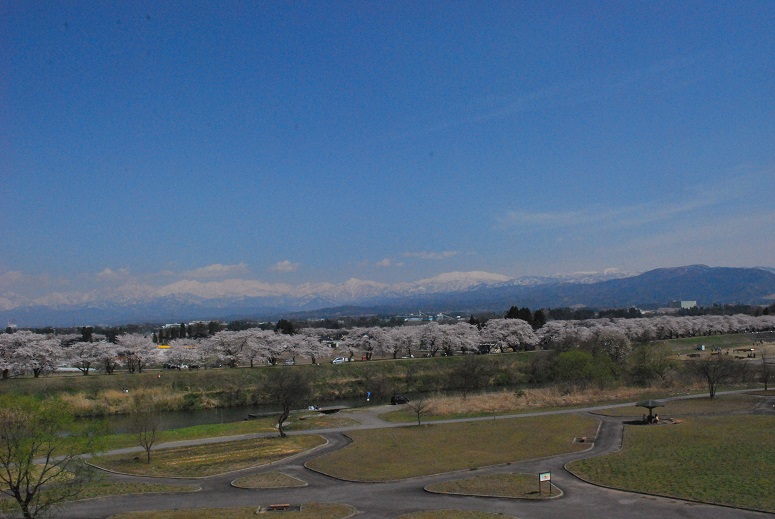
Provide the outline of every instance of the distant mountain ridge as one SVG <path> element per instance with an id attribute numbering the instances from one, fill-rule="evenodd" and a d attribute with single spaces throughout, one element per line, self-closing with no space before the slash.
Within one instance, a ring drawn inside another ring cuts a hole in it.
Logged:
<path id="1" fill-rule="evenodd" d="M 733 303 L 750 304 L 771 304 L 775 299 L 775 269 L 766 267 L 748 268 L 710 267 L 703 265 L 691 265 L 683 267 L 659 268 L 635 276 L 613 269 L 600 273 L 579 273 L 547 277 L 529 276 L 514 278 L 481 271 L 447 273 L 412 283 L 389 284 L 352 278 L 341 284 L 324 283 L 293 286 L 260 284 L 257 290 L 251 292 L 248 280 L 246 289 L 233 297 L 225 290 L 216 297 L 206 297 L 199 292 L 208 286 L 202 283 L 177 283 L 173 288 L 190 291 L 175 293 L 169 286 L 145 298 L 136 295 L 111 301 L 90 300 L 81 293 L 71 298 L 58 294 L 54 304 L 16 304 L 6 295 L 0 295 L 3 302 L 0 319 L 22 326 L 77 326 L 85 324 L 121 324 L 141 322 L 172 322 L 201 319 L 248 318 L 273 317 L 311 311 L 317 316 L 340 315 L 344 306 L 356 314 L 359 307 L 365 312 L 401 313 L 419 310 L 474 313 L 484 311 L 501 312 L 513 305 L 541 308 L 583 306 L 598 308 L 666 306 L 671 300 L 695 300 L 702 306 Z M 229 280 L 229 286 L 242 287 L 239 280 Z"/>

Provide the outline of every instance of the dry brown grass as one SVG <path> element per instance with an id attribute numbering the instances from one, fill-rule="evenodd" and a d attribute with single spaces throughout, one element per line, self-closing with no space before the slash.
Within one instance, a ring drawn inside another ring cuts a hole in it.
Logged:
<path id="1" fill-rule="evenodd" d="M 154 401 L 163 409 L 170 410 L 180 408 L 183 400 L 183 393 L 173 392 L 161 387 L 136 388 L 129 392 L 113 389 L 102 390 L 94 397 L 90 397 L 85 393 L 66 394 L 62 395 L 62 399 L 72 410 L 76 416 L 95 416 L 111 414 L 125 414 L 131 412 L 135 397 L 140 396 L 147 401 Z"/>
<path id="2" fill-rule="evenodd" d="M 146 463 L 133 453 L 129 454 L 98 456 L 92 459 L 94 465 L 105 469 L 128 474 L 167 477 L 204 477 L 267 464 L 322 445 L 325 441 L 321 436 L 304 436 L 298 435 L 285 438 L 257 438 L 228 442 L 153 450 L 150 463 Z"/>
<path id="3" fill-rule="evenodd" d="M 469 396 L 465 398 L 457 396 L 441 396 L 433 398 L 432 416 L 448 416 L 490 414 L 499 414 L 517 411 L 590 405 L 600 403 L 637 400 L 647 395 L 664 394 L 665 390 L 658 388 L 623 388 L 606 390 L 592 389 L 579 389 L 571 392 L 558 387 L 538 388 L 519 391 L 503 391 Z"/>

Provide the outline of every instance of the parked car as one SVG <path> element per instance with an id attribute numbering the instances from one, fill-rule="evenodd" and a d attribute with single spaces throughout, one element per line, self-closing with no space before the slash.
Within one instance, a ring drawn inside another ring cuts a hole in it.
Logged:
<path id="1" fill-rule="evenodd" d="M 295 365 L 295 360 L 293 359 L 288 359 L 283 363 L 287 366 L 291 366 Z"/>
<path id="2" fill-rule="evenodd" d="M 345 362 L 347 362 L 347 359 L 343 357 L 338 357 L 331 360 L 332 364 L 342 364 Z"/>
<path id="3" fill-rule="evenodd" d="M 409 403 L 409 401 L 405 396 L 398 394 L 394 394 L 391 398 L 391 405 L 398 405 L 405 404 Z"/>

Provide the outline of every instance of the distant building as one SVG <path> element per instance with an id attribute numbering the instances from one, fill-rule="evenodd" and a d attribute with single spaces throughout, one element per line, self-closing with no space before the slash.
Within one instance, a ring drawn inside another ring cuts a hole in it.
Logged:
<path id="1" fill-rule="evenodd" d="M 671 301 L 669 305 L 670 308 L 681 309 L 689 309 L 697 307 L 697 301 L 686 301 L 682 300 L 680 301 Z"/>

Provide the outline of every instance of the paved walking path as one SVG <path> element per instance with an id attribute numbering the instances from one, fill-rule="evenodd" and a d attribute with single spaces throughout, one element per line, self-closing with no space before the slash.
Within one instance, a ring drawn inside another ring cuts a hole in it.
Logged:
<path id="1" fill-rule="evenodd" d="M 115 496 L 73 503 L 59 511 L 57 516 L 66 519 L 101 519 L 120 512 L 132 510 L 156 510 L 267 505 L 273 503 L 296 503 L 325 502 L 349 504 L 358 510 L 356 517 L 365 519 L 394 518 L 402 514 L 421 510 L 450 509 L 476 510 L 502 514 L 524 519 L 577 518 L 637 519 L 675 517 L 703 519 L 736 519 L 773 518 L 768 514 L 606 489 L 582 482 L 563 468 L 570 461 L 615 452 L 621 445 L 624 419 L 595 415 L 602 422 L 592 449 L 585 452 L 566 454 L 540 460 L 530 460 L 484 468 L 473 471 L 450 473 L 385 483 L 360 483 L 340 481 L 305 468 L 304 463 L 310 459 L 343 447 L 350 442 L 345 435 L 347 430 L 406 426 L 411 424 L 388 423 L 378 418 L 390 405 L 353 410 L 347 414 L 361 424 L 352 427 L 298 432 L 293 434 L 319 434 L 329 441 L 326 445 L 286 460 L 269 465 L 201 479 L 169 479 L 114 475 L 109 476 L 112 480 L 123 481 L 183 484 L 189 483 L 201 486 L 201 492 L 175 494 Z M 434 494 L 422 490 L 426 485 L 447 480 L 496 473 L 552 473 L 552 482 L 564 492 L 563 498 L 533 501 Z M 307 482 L 307 487 L 264 490 L 248 490 L 231 487 L 231 481 L 249 474 L 279 471 Z M 604 408 L 629 407 L 634 403 L 579 409 L 521 414 L 494 419 L 522 418 L 547 414 L 570 413 L 587 414 Z M 237 437 L 178 442 L 173 445 L 188 445 L 259 436 L 263 435 L 246 435 Z M 466 420 L 493 419 L 489 417 Z"/>

